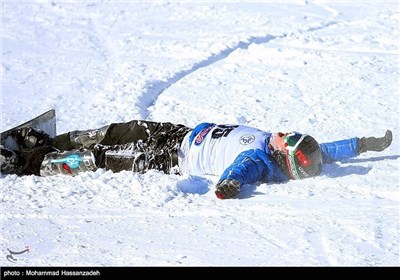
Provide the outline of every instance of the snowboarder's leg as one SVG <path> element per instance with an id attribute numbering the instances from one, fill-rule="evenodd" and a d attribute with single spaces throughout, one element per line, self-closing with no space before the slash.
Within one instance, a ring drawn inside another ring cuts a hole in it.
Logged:
<path id="1" fill-rule="evenodd" d="M 133 120 L 125 123 L 113 123 L 98 129 L 93 129 L 81 131 L 72 131 L 55 137 L 53 141 L 53 146 L 60 150 L 68 150 L 80 148 L 93 148 L 95 144 L 110 145 L 115 145 L 126 144 L 140 141 L 145 141 L 151 138 L 156 138 L 163 134 L 169 134 L 186 126 L 178 124 L 156 122 L 139 120 Z"/>
<path id="2" fill-rule="evenodd" d="M 63 151 L 68 150 L 83 148 L 87 148 L 89 149 L 103 140 L 107 132 L 109 125 L 97 129 L 83 130 L 77 130 L 56 136 L 53 140 L 52 144 L 56 148 Z"/>
<path id="3" fill-rule="evenodd" d="M 40 169 L 40 176 L 48 176 L 60 174 L 71 175 L 76 175 L 83 172 L 90 171 L 94 171 L 98 168 L 96 167 L 94 154 L 90 150 L 83 149 L 79 150 L 75 150 L 60 152 L 57 151 L 46 154 L 41 164 Z"/>
<path id="4" fill-rule="evenodd" d="M 178 173 L 178 168 L 174 168 L 178 166 L 178 151 L 182 141 L 185 136 L 191 129 L 182 125 L 177 125 L 169 123 L 157 123 L 156 126 L 151 127 L 152 132 L 150 136 L 144 140 L 140 139 L 127 144 L 117 145 L 96 145 L 93 150 L 96 160 L 96 164 L 101 168 L 105 168 L 117 172 L 124 170 L 130 170 L 136 172 L 143 173 L 151 169 L 156 169 L 168 174 L 173 173 Z"/>
<path id="5" fill-rule="evenodd" d="M 164 162 L 159 161 L 156 163 L 153 162 L 158 154 L 166 154 L 167 152 L 165 149 L 160 151 L 150 148 L 147 142 L 139 140 L 128 144 L 112 145 L 113 146 L 98 144 L 93 149 L 93 153 L 95 157 L 97 166 L 101 168 L 105 168 L 114 172 L 119 172 L 124 170 L 128 171 L 132 171 L 140 173 L 144 173 L 150 169 L 156 169 L 168 172 L 165 168 L 161 168 Z M 164 156 L 168 159 L 168 155 Z"/>
<path id="6" fill-rule="evenodd" d="M 126 144 L 142 140 L 143 141 L 157 137 L 161 134 L 169 134 L 174 131 L 184 126 L 179 124 L 175 124 L 167 122 L 157 122 L 138 120 L 134 120 L 124 123 L 115 123 L 111 124 L 104 138 L 100 143 L 104 145 L 109 145 Z"/>
<path id="7" fill-rule="evenodd" d="M 114 145 L 125 144 L 139 141 L 140 140 L 145 140 L 155 134 L 164 131 L 169 131 L 175 124 L 136 120 L 123 123 L 113 123 L 98 129 L 81 130 L 71 131 L 67 133 L 56 136 L 53 142 L 53 146 L 60 150 L 68 150 L 80 148 L 93 148 L 93 146 L 97 144 L 110 145 Z"/>
<path id="8" fill-rule="evenodd" d="M 122 123 L 115 123 L 111 124 L 107 133 L 101 144 L 106 145 L 110 145 L 127 144 L 132 142 L 136 142 L 140 140 L 145 140 L 151 136 L 161 125 L 161 123 L 156 122 L 136 120 L 133 120 L 128 122 Z"/>
<path id="9" fill-rule="evenodd" d="M 105 167 L 114 171 L 128 170 L 143 173 L 150 169 L 162 170 L 166 173 L 177 172 L 174 168 L 178 163 L 177 152 L 183 138 L 191 129 L 182 125 L 177 125 L 170 123 L 161 123 L 135 120 L 127 123 L 113 124 L 95 130 L 79 131 L 74 131 L 57 136 L 51 140 L 52 146 L 46 145 L 39 147 L 28 148 L 21 151 L 10 152 L 2 151 L 2 173 L 24 175 L 32 174 L 45 176 L 59 174 L 76 174 L 83 171 L 87 171 Z M 87 148 L 93 149 L 92 152 L 85 149 Z"/>
<path id="10" fill-rule="evenodd" d="M 125 170 L 141 173 L 144 173 L 152 169 L 163 171 L 164 173 L 169 174 L 173 172 L 171 168 L 177 164 L 177 160 L 175 163 L 173 155 L 174 150 L 164 148 L 162 149 L 154 149 L 148 145 L 148 143 L 141 141 L 137 142 L 128 144 L 110 146 L 96 145 L 93 151 L 95 155 L 96 161 L 99 165 L 99 167 L 104 167 L 108 170 L 112 170 L 114 172 L 119 172 Z"/>

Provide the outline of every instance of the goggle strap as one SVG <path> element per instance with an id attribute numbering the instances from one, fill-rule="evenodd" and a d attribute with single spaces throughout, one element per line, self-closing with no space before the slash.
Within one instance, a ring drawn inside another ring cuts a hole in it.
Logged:
<path id="1" fill-rule="evenodd" d="M 293 179 L 301 179 L 297 172 L 296 167 L 294 156 L 294 153 L 288 150 L 286 152 L 286 163 L 289 169 L 289 171 Z"/>

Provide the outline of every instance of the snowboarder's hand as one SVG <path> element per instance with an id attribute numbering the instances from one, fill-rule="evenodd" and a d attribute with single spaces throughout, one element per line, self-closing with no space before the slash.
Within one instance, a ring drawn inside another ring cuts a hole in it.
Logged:
<path id="1" fill-rule="evenodd" d="M 230 199 L 235 197 L 240 191 L 240 185 L 239 181 L 232 179 L 225 179 L 217 184 L 215 193 L 218 198 L 221 199 Z"/>
<path id="2" fill-rule="evenodd" d="M 388 147 L 389 147 L 392 141 L 392 132 L 389 130 L 387 130 L 385 136 L 381 137 L 382 138 L 368 137 L 364 137 L 358 140 L 358 152 L 359 154 L 364 152 L 371 151 L 376 151 L 378 152 L 382 151 Z"/>

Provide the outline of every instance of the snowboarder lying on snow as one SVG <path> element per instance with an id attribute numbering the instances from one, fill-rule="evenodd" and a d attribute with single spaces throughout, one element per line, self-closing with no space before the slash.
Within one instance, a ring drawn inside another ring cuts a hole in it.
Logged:
<path id="1" fill-rule="evenodd" d="M 241 186 L 258 182 L 282 182 L 292 179 L 302 179 L 319 175 L 322 170 L 322 164 L 347 159 L 368 151 L 383 151 L 392 143 L 392 134 L 389 129 L 382 138 L 369 137 L 355 138 L 320 144 L 310 135 L 295 132 L 283 133 L 272 133 L 242 125 L 220 125 L 212 123 L 200 123 L 194 129 L 178 124 L 134 120 L 126 123 L 114 123 L 98 129 L 83 131 L 72 131 L 50 139 L 46 133 L 30 128 L 23 128 L 14 134 L 21 151 L 13 151 L 1 148 L 1 173 L 28 175 L 32 174 L 44 176 L 59 174 L 69 174 L 74 175 L 80 172 L 104 168 L 114 171 L 128 170 L 143 173 L 150 169 L 160 170 L 168 174 L 173 173 L 200 175 L 207 174 L 221 176 L 216 186 L 215 194 L 221 199 L 235 198 L 240 191 Z"/>

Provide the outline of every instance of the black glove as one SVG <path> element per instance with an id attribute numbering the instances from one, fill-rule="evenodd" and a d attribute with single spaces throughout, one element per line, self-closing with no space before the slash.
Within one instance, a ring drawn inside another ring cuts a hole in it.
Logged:
<path id="1" fill-rule="evenodd" d="M 359 137 L 358 142 L 358 154 L 363 153 L 369 151 L 375 151 L 379 152 L 382 151 L 388 147 L 389 147 L 392 141 L 392 132 L 389 130 L 387 130 L 385 136 L 381 137 L 382 138 L 368 137 L 364 137 L 360 139 Z"/>
<path id="2" fill-rule="evenodd" d="M 230 199 L 235 197 L 240 191 L 240 185 L 239 181 L 232 179 L 226 179 L 222 181 L 221 181 L 216 185 L 216 189 L 215 193 L 218 198 L 221 199 Z"/>

